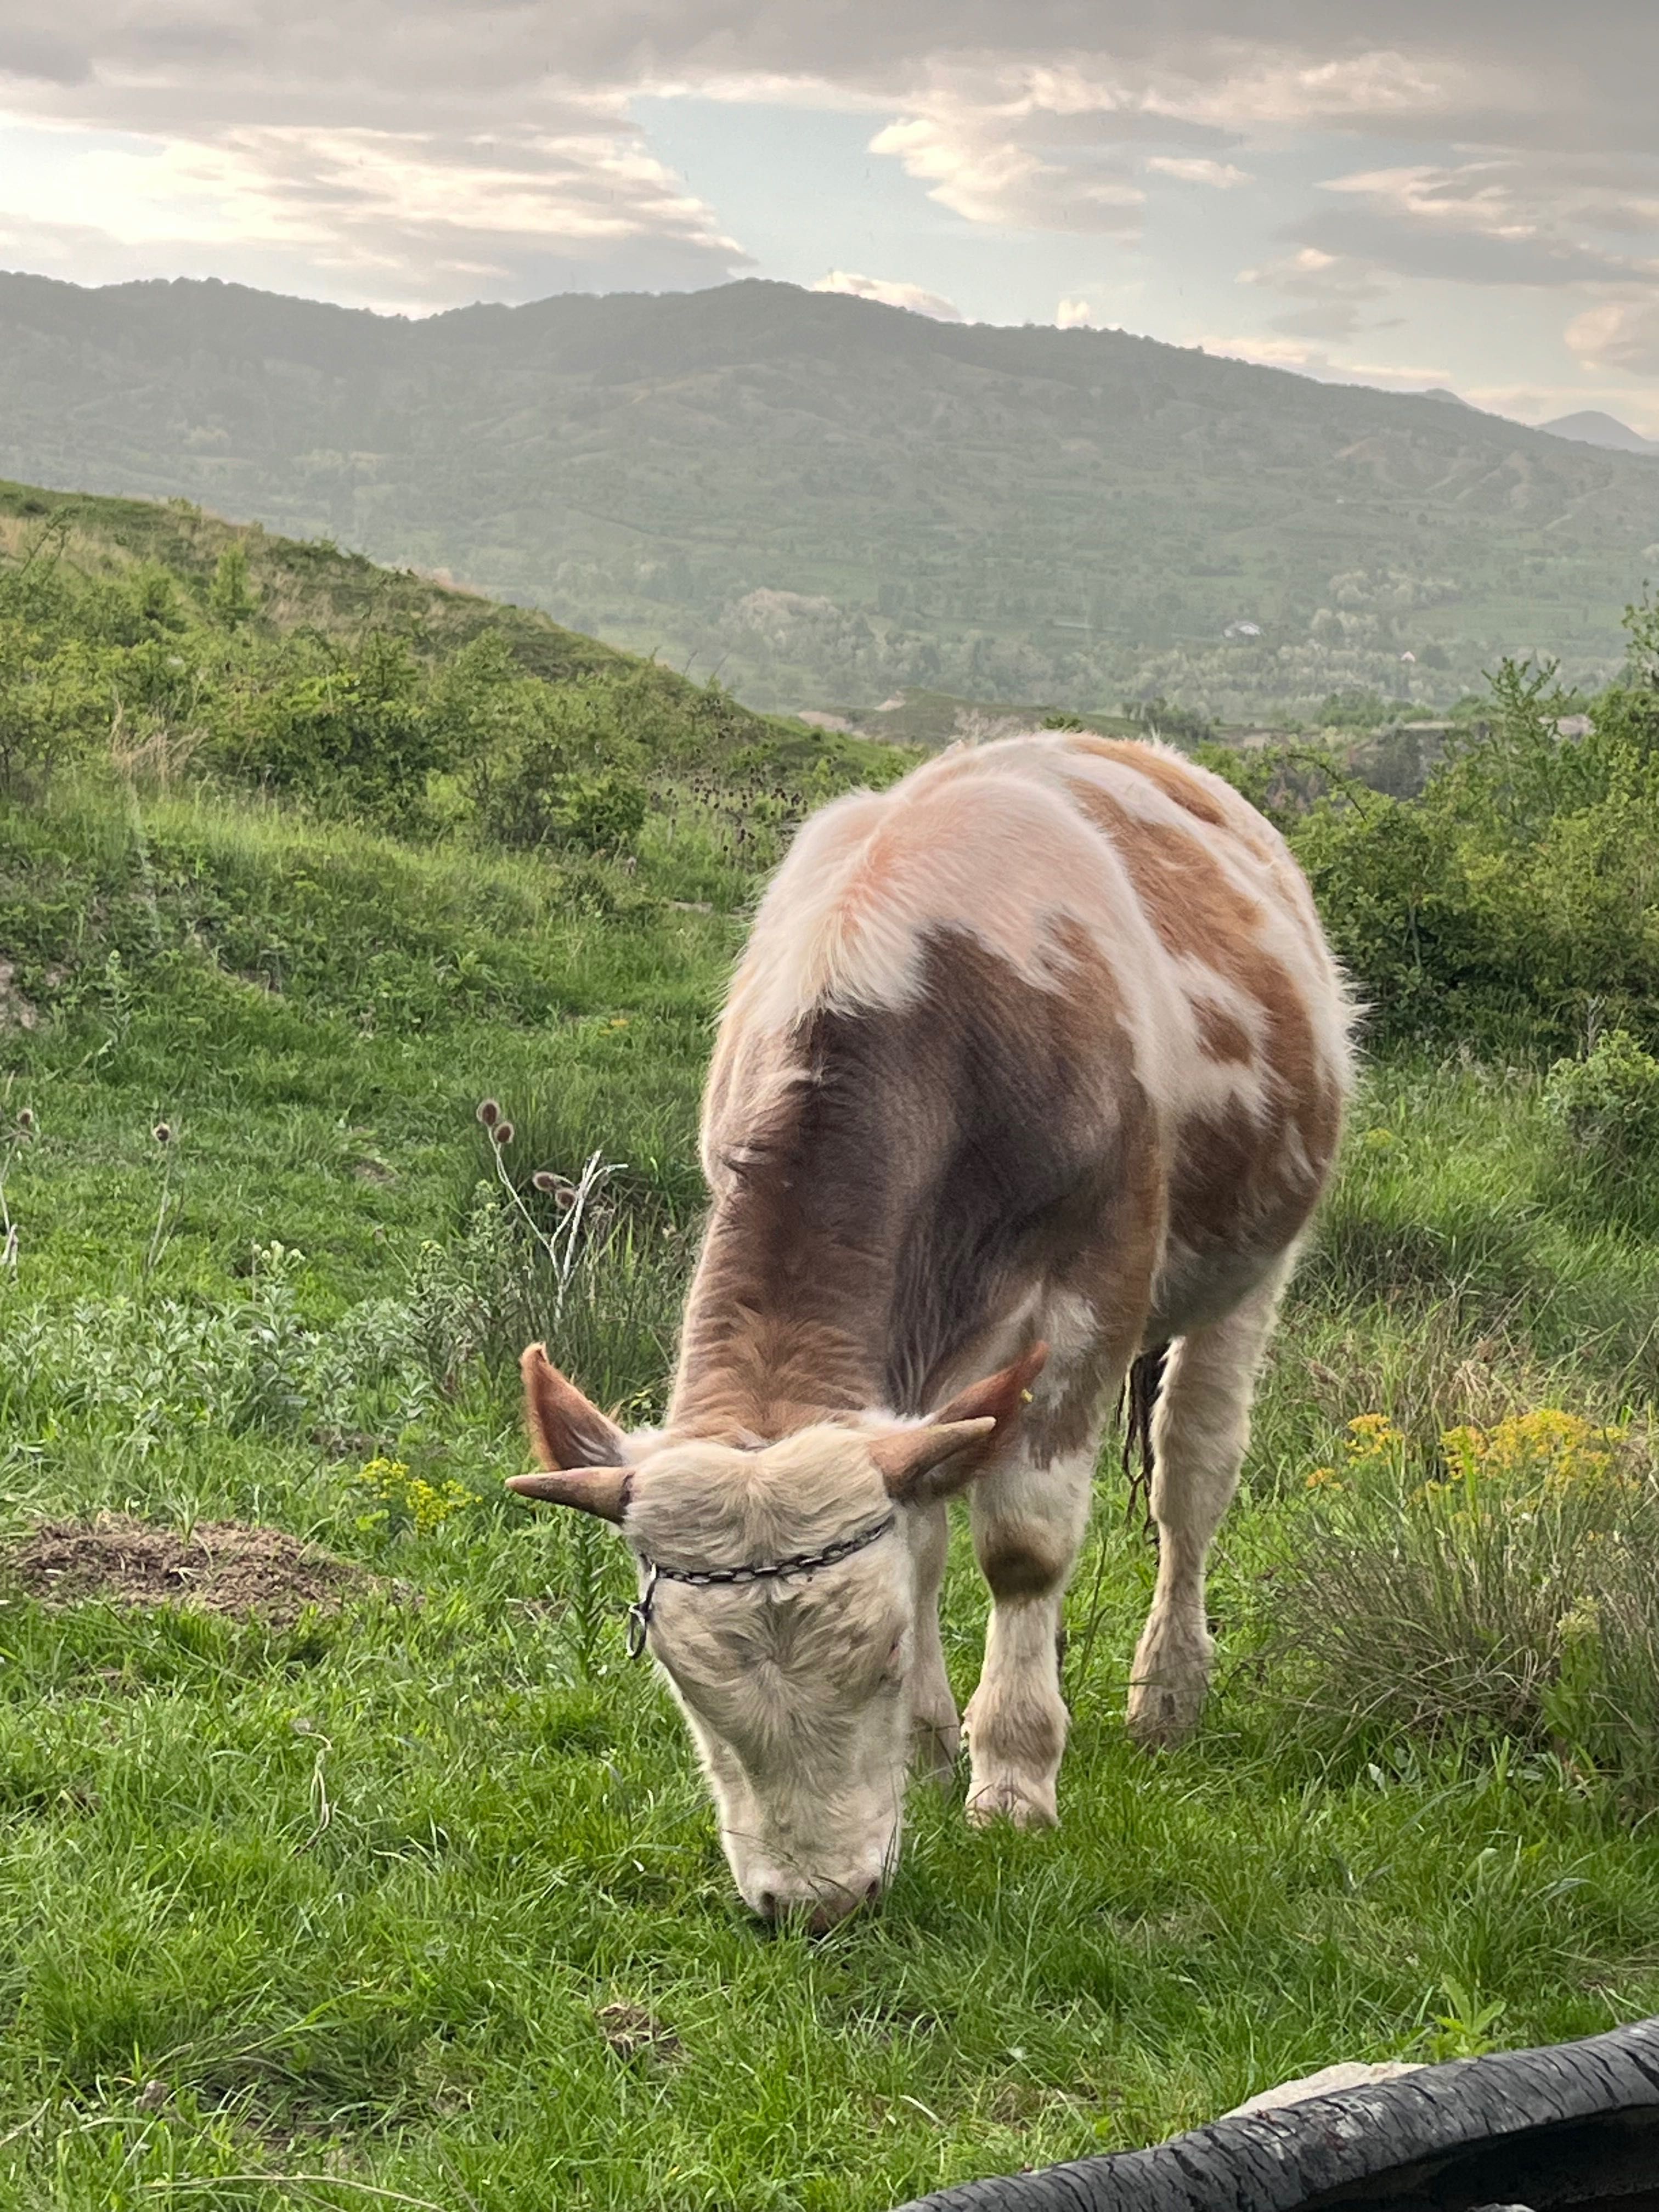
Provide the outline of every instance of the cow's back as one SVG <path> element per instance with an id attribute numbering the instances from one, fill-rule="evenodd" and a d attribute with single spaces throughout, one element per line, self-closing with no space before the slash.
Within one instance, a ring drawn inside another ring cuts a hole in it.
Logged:
<path id="1" fill-rule="evenodd" d="M 1044 1268 L 1064 1270 L 1107 1218 L 1158 1242 L 1161 1325 L 1200 1317 L 1294 1237 L 1312 1206 L 1334 1150 L 1347 1068 L 1347 1008 L 1304 880 L 1278 834 L 1231 787 L 1162 747 L 1046 733 L 951 750 L 881 794 L 857 793 L 830 805 L 804 826 L 763 901 L 723 1019 L 705 1107 L 704 1159 L 717 1198 L 763 1160 L 799 1194 L 803 1239 L 815 1212 L 835 1216 L 835 1234 L 890 1238 L 893 1403 L 911 1401 L 961 1337 Z"/>

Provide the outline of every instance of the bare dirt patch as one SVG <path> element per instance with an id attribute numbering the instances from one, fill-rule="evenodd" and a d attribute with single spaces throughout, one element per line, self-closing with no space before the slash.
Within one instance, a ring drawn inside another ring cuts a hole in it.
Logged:
<path id="1" fill-rule="evenodd" d="M 38 1024 L 38 1010 L 16 985 L 15 966 L 8 961 L 0 960 L 0 1032 L 10 1029 L 33 1030 Z"/>
<path id="2" fill-rule="evenodd" d="M 334 1611 L 350 1593 L 379 1588 L 378 1578 L 279 1529 L 227 1522 L 198 1522 L 187 1534 L 121 1515 L 103 1514 L 92 1522 L 44 1522 L 0 1560 L 0 1571 L 27 1594 L 59 1607 L 94 1599 L 138 1607 L 183 1604 L 229 1614 L 253 1614 L 272 1626 L 288 1626 L 307 1607 Z"/>
<path id="3" fill-rule="evenodd" d="M 614 2055 L 625 2061 L 636 2058 L 673 2059 L 682 2055 L 684 2047 L 678 2035 L 645 2008 L 627 2002 L 612 2002 L 599 2008 L 595 2016 L 606 2045 Z"/>

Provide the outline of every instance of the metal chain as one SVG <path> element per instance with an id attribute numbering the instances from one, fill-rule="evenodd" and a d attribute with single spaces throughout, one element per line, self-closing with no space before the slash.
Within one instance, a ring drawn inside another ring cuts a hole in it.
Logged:
<path id="1" fill-rule="evenodd" d="M 647 1573 L 646 1587 L 640 1598 L 627 1608 L 627 1650 L 631 1659 L 641 1656 L 645 1650 L 657 1582 L 663 1578 L 696 1588 L 738 1585 L 808 1573 L 836 1563 L 875 1543 L 895 1526 L 896 1516 L 890 1513 L 882 1522 L 858 1534 L 838 1540 L 815 1553 L 793 1556 L 781 1561 L 702 1569 L 683 1568 L 665 1565 L 640 1553 L 640 1564 Z"/>

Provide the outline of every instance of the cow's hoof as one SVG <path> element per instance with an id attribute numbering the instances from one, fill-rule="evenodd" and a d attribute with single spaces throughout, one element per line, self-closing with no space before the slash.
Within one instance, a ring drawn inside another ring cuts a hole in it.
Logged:
<path id="1" fill-rule="evenodd" d="M 1167 1682 L 1138 1682 L 1131 1688 L 1126 1716 L 1127 1733 L 1138 1746 L 1150 1751 L 1170 1750 L 1186 1741 L 1197 1728 L 1205 1701 L 1206 1685 L 1200 1680 L 1195 1684 L 1176 1685 Z"/>
<path id="2" fill-rule="evenodd" d="M 982 1827 L 1005 1819 L 1021 1830 L 1052 1828 L 1060 1825 L 1054 1779 L 1006 1772 L 988 1777 L 975 1776 L 970 1784 L 965 1813 L 971 1826 Z"/>

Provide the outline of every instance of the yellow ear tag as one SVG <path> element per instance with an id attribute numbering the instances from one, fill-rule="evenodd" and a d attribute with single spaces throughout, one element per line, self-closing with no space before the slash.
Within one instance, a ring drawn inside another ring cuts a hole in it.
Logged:
<path id="1" fill-rule="evenodd" d="M 1021 1390 L 1021 1400 L 1023 1403 L 1029 1404 L 1034 1402 L 1033 1393 L 1028 1389 Z"/>

